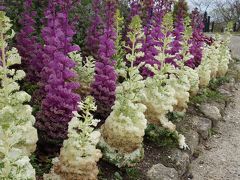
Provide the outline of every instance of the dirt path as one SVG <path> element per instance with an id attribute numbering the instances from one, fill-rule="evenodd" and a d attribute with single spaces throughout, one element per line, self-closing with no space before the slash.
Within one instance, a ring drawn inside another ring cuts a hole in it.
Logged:
<path id="1" fill-rule="evenodd" d="M 240 36 L 234 36 L 231 38 L 231 42 L 230 46 L 232 53 L 233 57 L 237 59 L 240 59 Z"/>
<path id="2" fill-rule="evenodd" d="M 192 167 L 191 171 L 195 180 L 240 180 L 240 84 L 239 89 L 235 92 L 234 97 L 234 101 L 228 106 L 226 110 L 226 114 L 224 117 L 225 122 L 220 122 L 220 130 L 221 134 L 216 135 L 212 137 L 205 146 L 210 150 L 204 150 L 203 153 L 197 160 L 193 161 L 191 167 Z"/>
<path id="3" fill-rule="evenodd" d="M 191 165 L 191 171 L 193 175 L 193 180 L 240 180 L 240 84 L 237 84 L 237 90 L 233 94 L 233 102 L 231 102 L 225 110 L 224 121 L 220 122 L 219 129 L 219 134 L 215 135 L 209 140 L 205 146 L 205 149 L 198 159 L 194 160 Z M 231 44 L 232 52 L 235 58 L 239 57 L 240 60 L 240 37 L 234 37 Z"/>

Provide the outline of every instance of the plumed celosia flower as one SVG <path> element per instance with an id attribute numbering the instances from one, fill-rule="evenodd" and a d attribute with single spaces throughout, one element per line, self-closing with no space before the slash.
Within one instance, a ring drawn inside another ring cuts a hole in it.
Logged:
<path id="1" fill-rule="evenodd" d="M 155 57 L 161 64 L 161 69 L 159 70 L 158 66 L 151 67 L 148 63 L 147 67 L 154 72 L 154 76 L 150 78 L 149 76 L 145 81 L 145 86 L 142 101 L 141 101 L 147 108 L 145 115 L 149 123 L 157 125 L 160 125 L 165 128 L 173 132 L 178 136 L 179 140 L 179 147 L 184 149 L 188 147 L 185 142 L 181 137 L 184 137 L 176 131 L 176 126 L 172 122 L 167 119 L 166 114 L 169 112 L 173 111 L 174 107 L 183 103 L 184 103 L 184 108 L 189 97 L 188 89 L 185 89 L 189 86 L 184 82 L 187 80 L 187 76 L 180 76 L 178 77 L 174 75 L 179 74 L 179 69 L 175 68 L 172 64 L 164 63 L 165 59 L 169 56 L 165 53 L 166 44 L 171 39 L 167 37 L 165 43 L 164 41 L 163 47 L 155 47 L 160 53 Z"/>
<path id="2" fill-rule="evenodd" d="M 156 0 L 155 8 L 154 6 L 152 20 L 151 24 L 152 28 L 151 33 L 154 40 L 156 46 L 161 47 L 163 45 L 162 40 L 164 37 L 162 26 L 163 20 L 164 15 L 171 9 L 171 6 L 172 2 L 168 0 L 158 0 L 157 2 Z"/>
<path id="3" fill-rule="evenodd" d="M 20 54 L 22 58 L 22 62 L 21 66 L 25 71 L 27 75 L 27 79 L 35 83 L 39 81 L 39 75 L 41 71 L 42 67 L 41 57 L 42 53 L 42 46 L 38 43 L 37 42 L 37 38 L 35 34 L 35 27 L 36 23 L 34 18 L 37 14 L 34 10 L 33 12 L 32 4 L 33 6 L 32 0 L 26 0 L 24 3 L 24 10 L 22 14 L 22 18 L 21 18 L 19 23 L 22 25 L 21 31 L 18 33 L 16 38 L 17 42 L 17 47 Z"/>
<path id="4" fill-rule="evenodd" d="M 203 56 L 201 64 L 197 68 L 200 79 L 200 87 L 204 87 L 208 86 L 209 83 L 212 77 L 213 78 L 220 77 L 225 75 L 228 69 L 228 65 L 231 58 L 230 52 L 229 48 L 230 36 L 224 36 L 224 38 L 216 35 L 214 43 L 210 46 L 209 45 L 205 45 L 203 51 Z"/>
<path id="5" fill-rule="evenodd" d="M 47 10 L 45 11 L 46 25 L 42 31 L 42 35 L 45 45 L 43 51 L 43 60 L 44 66 L 41 73 L 41 80 L 40 85 L 43 98 L 40 111 L 37 114 L 37 120 L 36 125 L 41 135 L 44 135 L 46 139 L 57 140 L 61 143 L 67 136 L 68 123 L 72 117 L 72 111 L 77 111 L 77 103 L 80 98 L 77 94 L 73 93 L 74 90 L 79 87 L 79 84 L 71 81 L 75 76 L 73 69 L 76 63 L 68 57 L 68 53 L 79 50 L 79 47 L 71 44 L 73 35 L 75 34 L 69 22 L 68 17 L 69 9 L 71 9 L 72 4 L 71 0 L 60 1 L 60 0 L 49 1 Z M 39 143 L 45 143 L 43 137 Z"/>
<path id="6" fill-rule="evenodd" d="M 94 131 L 94 127 L 98 124 L 98 120 L 94 119 L 91 113 L 97 109 L 94 103 L 93 97 L 89 96 L 84 100 L 86 101 L 80 103 L 78 107 L 82 110 L 81 115 L 74 111 L 74 116 L 69 123 L 68 134 L 68 139 L 64 141 L 63 148 L 62 146 L 59 158 L 54 159 L 53 163 L 53 167 L 50 174 L 44 174 L 44 180 L 63 179 L 69 180 L 72 179 L 97 179 L 98 170 L 97 163 L 102 155 L 100 150 L 95 148 L 99 140 L 101 135 L 99 131 Z"/>
<path id="7" fill-rule="evenodd" d="M 8 34 L 11 28 L 10 19 L 6 16 L 4 11 L 0 11 L 0 43 L 1 55 L 0 62 L 1 60 L 0 69 L 0 165 L 0 179 L 35 179 L 35 171 L 30 163 L 30 159 L 28 157 L 31 153 L 35 151 L 37 138 L 37 130 L 33 126 L 35 119 L 32 115 L 32 108 L 27 104 L 32 97 L 23 91 L 20 91 L 20 87 L 17 81 L 21 81 L 25 75 L 24 71 L 20 70 L 14 70 L 11 66 L 21 64 L 21 58 L 18 53 L 16 48 L 9 49 L 7 41 L 13 37 Z"/>
<path id="8" fill-rule="evenodd" d="M 99 38 L 102 34 L 103 28 L 103 23 L 102 19 L 100 15 L 100 9 L 102 2 L 101 0 L 93 0 L 92 3 L 92 10 L 94 14 L 93 15 L 91 19 L 91 24 L 89 28 L 88 28 L 86 40 L 86 45 L 89 52 L 91 56 L 97 57 L 97 53 L 99 48 Z"/>
<path id="9" fill-rule="evenodd" d="M 219 62 L 222 62 L 218 60 L 221 58 L 221 53 L 219 48 L 220 44 L 219 45 L 217 41 L 210 46 L 206 45 L 203 50 L 203 56 L 201 64 L 197 67 L 200 79 L 200 85 L 201 87 L 205 87 L 208 86 L 209 82 L 210 82 L 211 78 L 216 78 L 218 70 L 219 66 L 220 68 Z"/>
<path id="10" fill-rule="evenodd" d="M 163 15 L 162 16 L 164 17 L 162 17 L 160 29 L 161 29 L 161 34 L 160 32 L 158 37 L 157 35 L 155 39 L 158 43 L 158 45 L 154 47 L 156 48 L 154 49 L 159 49 L 160 47 L 162 54 L 161 52 L 162 57 L 160 62 L 156 56 L 155 55 L 155 59 L 157 59 L 159 63 L 167 63 L 172 64 L 176 66 L 176 63 L 174 58 L 171 57 L 174 57 L 170 54 L 171 48 L 172 39 L 173 39 L 171 31 L 172 33 L 173 29 L 173 19 L 172 14 L 171 12 L 167 12 Z"/>
<path id="11" fill-rule="evenodd" d="M 75 70 L 77 74 L 76 81 L 80 82 L 81 86 L 74 92 L 78 92 L 76 93 L 80 94 L 81 98 L 83 98 L 90 94 L 91 92 L 91 84 L 93 81 L 95 73 L 95 59 L 90 56 L 91 57 L 85 57 L 85 59 L 83 59 L 80 52 L 73 52 L 69 54 L 69 57 L 76 62 L 76 65 L 74 69 Z"/>
<path id="12" fill-rule="evenodd" d="M 186 65 L 192 68 L 198 67 L 200 65 L 202 58 L 202 54 L 204 43 L 205 37 L 203 33 L 204 23 L 203 25 L 202 17 L 200 14 L 200 13 L 197 8 L 193 11 L 192 12 L 191 17 L 192 21 L 191 24 L 193 31 L 191 40 L 189 40 L 189 44 L 191 44 L 190 51 L 190 53 L 194 56 L 190 60 L 186 62 Z"/>
<path id="13" fill-rule="evenodd" d="M 135 16 L 130 26 L 131 31 L 128 34 L 129 39 L 131 39 L 132 45 L 127 47 L 131 53 L 127 54 L 126 58 L 129 62 L 131 64 L 130 67 L 126 67 L 125 81 L 118 86 L 116 92 L 116 100 L 111 113 L 108 117 L 105 123 L 102 127 L 101 131 L 102 135 L 99 145 L 102 149 L 103 154 L 105 159 L 119 167 L 127 166 L 131 166 L 140 161 L 143 157 L 143 148 L 142 144 L 143 138 L 147 124 L 147 120 L 145 119 L 144 112 L 147 108 L 143 104 L 139 103 L 142 96 L 142 90 L 144 87 L 144 82 L 142 77 L 139 72 L 139 66 L 134 66 L 133 63 L 137 57 L 143 56 L 142 51 L 140 54 L 139 50 L 141 47 L 141 43 L 138 43 L 137 38 L 141 39 L 144 34 L 141 31 L 141 21 L 139 16 Z"/>
<path id="14" fill-rule="evenodd" d="M 116 4 L 113 0 L 108 0 L 105 5 L 105 25 L 103 34 L 100 36 L 99 41 L 98 59 L 96 59 L 96 65 L 94 81 L 91 86 L 92 88 L 92 94 L 96 100 L 97 108 L 98 106 L 97 112 L 101 119 L 105 119 L 109 114 L 111 112 L 111 108 L 114 103 L 115 99 L 115 94 L 117 75 L 115 71 L 114 66 L 113 56 L 116 52 L 115 42 L 116 40 L 115 18 L 116 8 Z"/>
<path id="15" fill-rule="evenodd" d="M 208 47 L 205 47 L 203 51 L 203 57 L 201 63 L 197 68 L 198 73 L 200 82 L 199 85 L 201 87 L 207 87 L 211 79 L 211 67 L 209 61 L 208 63 L 209 56 L 208 58 L 209 52 L 210 51 Z M 210 53 L 212 53 L 211 51 Z"/>
<path id="16" fill-rule="evenodd" d="M 228 69 L 228 65 L 231 59 L 231 52 L 229 47 L 230 39 L 231 36 L 229 32 L 229 36 L 227 38 L 225 37 L 220 36 L 220 38 L 218 35 L 217 39 L 219 43 L 219 53 L 220 51 L 219 65 L 217 75 L 219 77 L 225 76 L 226 72 L 227 74 Z"/>

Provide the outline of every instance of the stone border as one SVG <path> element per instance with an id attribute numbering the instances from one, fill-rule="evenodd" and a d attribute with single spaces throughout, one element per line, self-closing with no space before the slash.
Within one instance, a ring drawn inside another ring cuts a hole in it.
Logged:
<path id="1" fill-rule="evenodd" d="M 169 180 L 188 179 L 192 179 L 193 175 L 189 172 L 189 168 L 192 160 L 196 159 L 200 155 L 202 151 L 202 147 L 205 143 L 213 134 L 218 132 L 219 128 L 218 125 L 219 121 L 224 121 L 223 117 L 225 113 L 225 110 L 231 99 L 233 91 L 236 90 L 235 81 L 240 81 L 240 66 L 237 62 L 233 62 L 233 64 L 229 66 L 232 67 L 229 71 L 228 76 L 231 78 L 229 83 L 224 84 L 217 89 L 223 96 L 228 97 L 225 101 L 221 103 L 216 102 L 202 103 L 204 104 L 190 106 L 184 118 L 178 123 L 177 128 L 186 137 L 186 141 L 190 149 L 186 151 L 178 149 L 171 149 L 166 153 L 167 157 L 162 157 L 159 163 L 154 165 L 148 170 L 147 174 L 147 178 L 151 180 Z"/>

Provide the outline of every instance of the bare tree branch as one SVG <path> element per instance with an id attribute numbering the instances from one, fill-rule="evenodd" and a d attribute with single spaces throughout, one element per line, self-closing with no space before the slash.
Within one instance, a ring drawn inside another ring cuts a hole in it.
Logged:
<path id="1" fill-rule="evenodd" d="M 213 1 L 211 0 L 190 0 L 190 1 L 193 5 L 194 6 L 198 8 L 201 12 L 205 12 L 206 11 L 214 5 Z"/>

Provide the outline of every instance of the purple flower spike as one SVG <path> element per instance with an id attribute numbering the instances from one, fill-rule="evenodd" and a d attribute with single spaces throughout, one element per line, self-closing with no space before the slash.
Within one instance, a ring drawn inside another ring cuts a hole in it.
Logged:
<path id="1" fill-rule="evenodd" d="M 16 38 L 17 42 L 17 48 L 22 58 L 22 67 L 25 72 L 26 72 L 27 76 L 27 80 L 33 83 L 37 83 L 39 81 L 40 77 L 40 73 L 42 69 L 42 65 L 43 66 L 41 61 L 42 57 L 42 48 L 43 48 L 41 44 L 37 42 L 37 38 L 35 34 L 35 27 L 36 23 L 34 17 L 36 16 L 36 12 L 32 10 L 32 0 L 26 0 L 24 3 L 24 10 L 22 14 L 22 18 L 21 18 L 19 23 L 23 26 L 20 32 L 18 33 Z"/>
<path id="2" fill-rule="evenodd" d="M 116 35 L 115 22 L 116 5 L 115 1 L 108 0 L 110 1 L 105 2 L 105 23 L 104 32 L 99 38 L 99 47 L 97 56 L 98 58 L 96 64 L 95 74 L 94 81 L 91 86 L 92 88 L 92 94 L 96 100 L 97 108 L 97 115 L 104 121 L 110 113 L 115 100 L 115 94 L 117 77 L 117 73 L 115 72 L 114 65 L 113 56 L 116 52 L 115 42 L 117 34 Z"/>
<path id="3" fill-rule="evenodd" d="M 203 31 L 204 26 L 203 21 L 203 19 L 199 12 L 197 8 L 193 11 L 192 10 L 191 18 L 192 20 L 191 25 L 193 29 L 192 38 L 189 42 L 191 44 L 190 51 L 190 53 L 194 56 L 190 60 L 186 62 L 186 66 L 187 65 L 190 67 L 195 68 L 199 66 L 201 62 L 202 59 L 203 47 L 205 39 L 205 37 Z"/>
<path id="4" fill-rule="evenodd" d="M 164 37 L 163 33 L 162 32 L 162 22 L 164 14 L 170 10 L 172 2 L 171 1 L 163 0 L 158 0 L 160 1 L 156 1 L 154 7 L 150 0 L 149 4 L 147 4 L 149 9 L 147 12 L 151 12 L 152 13 L 148 13 L 148 19 L 147 23 L 144 27 L 145 38 L 142 42 L 143 47 L 142 47 L 141 51 L 144 52 L 144 57 L 138 59 L 136 62 L 137 65 L 143 62 L 152 66 L 157 65 L 160 67 L 161 65 L 159 61 L 155 59 L 155 56 L 158 55 L 158 50 L 154 47 L 157 46 L 161 47 L 162 45 L 161 41 Z M 145 67 L 140 68 L 141 74 L 144 78 L 151 77 L 154 75 L 148 68 L 144 66 Z"/>
<path id="5" fill-rule="evenodd" d="M 72 82 L 75 76 L 73 69 L 76 63 L 68 57 L 68 53 L 81 49 L 77 46 L 72 45 L 72 38 L 75 33 L 68 19 L 69 11 L 72 5 L 72 0 L 66 0 L 65 1 L 57 0 L 49 1 L 48 9 L 45 12 L 46 24 L 42 31 L 42 35 L 45 45 L 43 51 L 43 62 L 44 66 L 41 72 L 40 90 L 42 98 L 41 108 L 37 115 L 36 127 L 37 127 L 41 136 L 39 142 L 40 146 L 48 142 L 46 139 L 56 143 L 57 141 L 60 145 L 67 136 L 68 124 L 73 115 L 72 112 L 77 110 L 77 105 L 80 100 L 80 96 L 72 92 L 79 87 L 79 83 Z M 58 151 L 59 147 L 56 149 L 44 149 L 49 152 Z"/>
<path id="6" fill-rule="evenodd" d="M 184 33 L 185 29 L 184 24 L 184 18 L 186 14 L 186 12 L 184 8 L 185 3 L 187 3 L 183 0 L 180 0 L 177 5 L 178 6 L 176 14 L 176 18 L 174 24 L 174 29 L 172 33 L 174 39 L 173 40 L 171 44 L 171 50 L 168 51 L 169 55 L 170 54 L 174 56 L 171 58 L 167 58 L 166 61 L 168 63 L 170 63 L 174 65 L 175 66 L 177 66 L 177 63 L 174 61 L 178 60 L 181 61 L 182 59 L 182 55 L 179 54 L 182 49 L 182 45 L 181 43 L 183 40 Z"/>
<path id="7" fill-rule="evenodd" d="M 103 24 L 102 19 L 100 15 L 101 0 L 93 0 L 92 3 L 92 7 L 94 15 L 92 17 L 91 22 L 91 26 L 88 28 L 86 40 L 86 45 L 89 52 L 92 56 L 96 58 L 99 47 L 99 37 L 102 35 L 103 27 L 102 28 Z"/>

